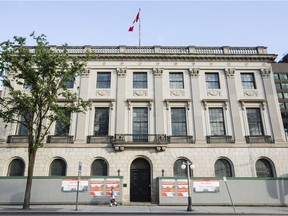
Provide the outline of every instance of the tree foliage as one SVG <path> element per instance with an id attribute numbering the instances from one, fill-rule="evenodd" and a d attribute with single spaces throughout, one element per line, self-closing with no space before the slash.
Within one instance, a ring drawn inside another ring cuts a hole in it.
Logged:
<path id="1" fill-rule="evenodd" d="M 74 82 L 76 78 L 86 72 L 86 64 L 91 56 L 88 52 L 80 57 L 68 55 L 67 44 L 56 49 L 50 46 L 45 35 L 35 36 L 34 32 L 30 36 L 36 44 L 33 46 L 26 46 L 26 38 L 16 36 L 11 40 L 6 41 L 0 44 L 0 75 L 4 91 L 4 95 L 0 100 L 0 116 L 6 124 L 13 123 L 24 124 L 28 131 L 28 172 L 25 196 L 23 208 L 25 209 L 29 208 L 32 180 L 34 165 L 37 149 L 43 146 L 44 140 L 49 133 L 50 125 L 58 119 L 68 123 L 70 120 L 64 112 L 84 112 L 88 106 L 88 102 L 80 98 L 78 90 L 74 91 L 67 87 L 67 82 Z M 22 115 L 24 121 L 19 122 Z M 31 185 L 28 184 L 31 180 Z"/>

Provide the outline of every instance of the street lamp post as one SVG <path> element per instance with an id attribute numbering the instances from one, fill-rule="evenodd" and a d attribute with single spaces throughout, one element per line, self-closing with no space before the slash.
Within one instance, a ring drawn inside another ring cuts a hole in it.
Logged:
<path id="1" fill-rule="evenodd" d="M 191 185 L 190 181 L 191 183 L 190 174 L 190 167 L 193 170 L 195 167 L 195 165 L 188 161 L 185 163 L 184 161 L 182 165 L 181 164 L 181 169 L 186 169 L 187 167 L 187 171 L 188 187 L 188 202 L 187 211 L 193 211 L 192 203 L 191 192 L 191 188 L 190 183 Z"/>

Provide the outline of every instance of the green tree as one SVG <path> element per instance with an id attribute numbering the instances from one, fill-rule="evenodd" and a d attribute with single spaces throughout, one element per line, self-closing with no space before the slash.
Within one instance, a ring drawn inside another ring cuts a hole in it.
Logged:
<path id="1" fill-rule="evenodd" d="M 74 82 L 77 77 L 86 72 L 86 64 L 91 56 L 88 52 L 81 56 L 72 56 L 67 53 L 67 44 L 60 47 L 57 51 L 50 46 L 45 35 L 35 36 L 33 32 L 30 36 L 35 45 L 31 46 L 26 46 L 26 38 L 16 36 L 11 40 L 6 41 L 0 44 L 0 75 L 5 93 L 0 100 L 0 116 L 6 124 L 13 123 L 24 124 L 28 133 L 28 173 L 23 205 L 23 209 L 29 209 L 31 193 L 33 172 L 37 150 L 43 146 L 43 141 L 49 133 L 49 129 L 52 123 L 56 121 L 57 119 L 68 124 L 70 120 L 65 113 L 85 112 L 88 106 L 88 102 L 80 98 L 78 93 L 67 88 L 67 82 Z M 27 87 L 23 92 L 23 85 Z"/>

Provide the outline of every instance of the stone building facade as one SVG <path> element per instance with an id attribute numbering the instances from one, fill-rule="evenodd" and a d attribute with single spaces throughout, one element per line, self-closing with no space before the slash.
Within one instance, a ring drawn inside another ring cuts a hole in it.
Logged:
<path id="1" fill-rule="evenodd" d="M 164 176 L 179 177 L 187 175 L 185 170 L 181 170 L 182 163 L 188 161 L 196 165 L 191 174 L 195 177 L 287 177 L 288 165 L 286 161 L 288 150 L 276 92 L 271 64 L 277 56 L 267 53 L 266 47 L 167 47 L 160 46 L 148 47 L 98 47 L 89 46 L 85 47 L 69 47 L 68 51 L 72 55 L 82 55 L 87 49 L 99 54 L 98 58 L 87 63 L 87 74 L 77 78 L 74 84 L 70 83 L 71 91 L 77 91 L 82 98 L 91 102 L 89 110 L 84 114 L 71 114 L 71 124 L 67 126 L 57 122 L 53 125 L 44 147 L 38 150 L 34 175 L 39 176 L 59 175 L 77 176 L 78 162 L 82 162 L 82 176 L 123 176 L 123 191 L 122 198 L 124 203 L 136 201 L 158 203 L 158 185 L 157 178 Z M 27 175 L 27 140 L 24 129 L 15 124 L 2 129 L 0 148 L 0 176 L 16 175 Z"/>

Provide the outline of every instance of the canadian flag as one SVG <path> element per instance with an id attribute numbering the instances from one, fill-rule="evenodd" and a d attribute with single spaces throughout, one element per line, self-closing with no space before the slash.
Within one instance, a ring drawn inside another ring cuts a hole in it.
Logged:
<path id="1" fill-rule="evenodd" d="M 130 27 L 128 31 L 131 32 L 133 32 L 135 23 L 137 23 L 140 17 L 140 10 L 137 14 L 136 18 L 135 19 Z"/>

